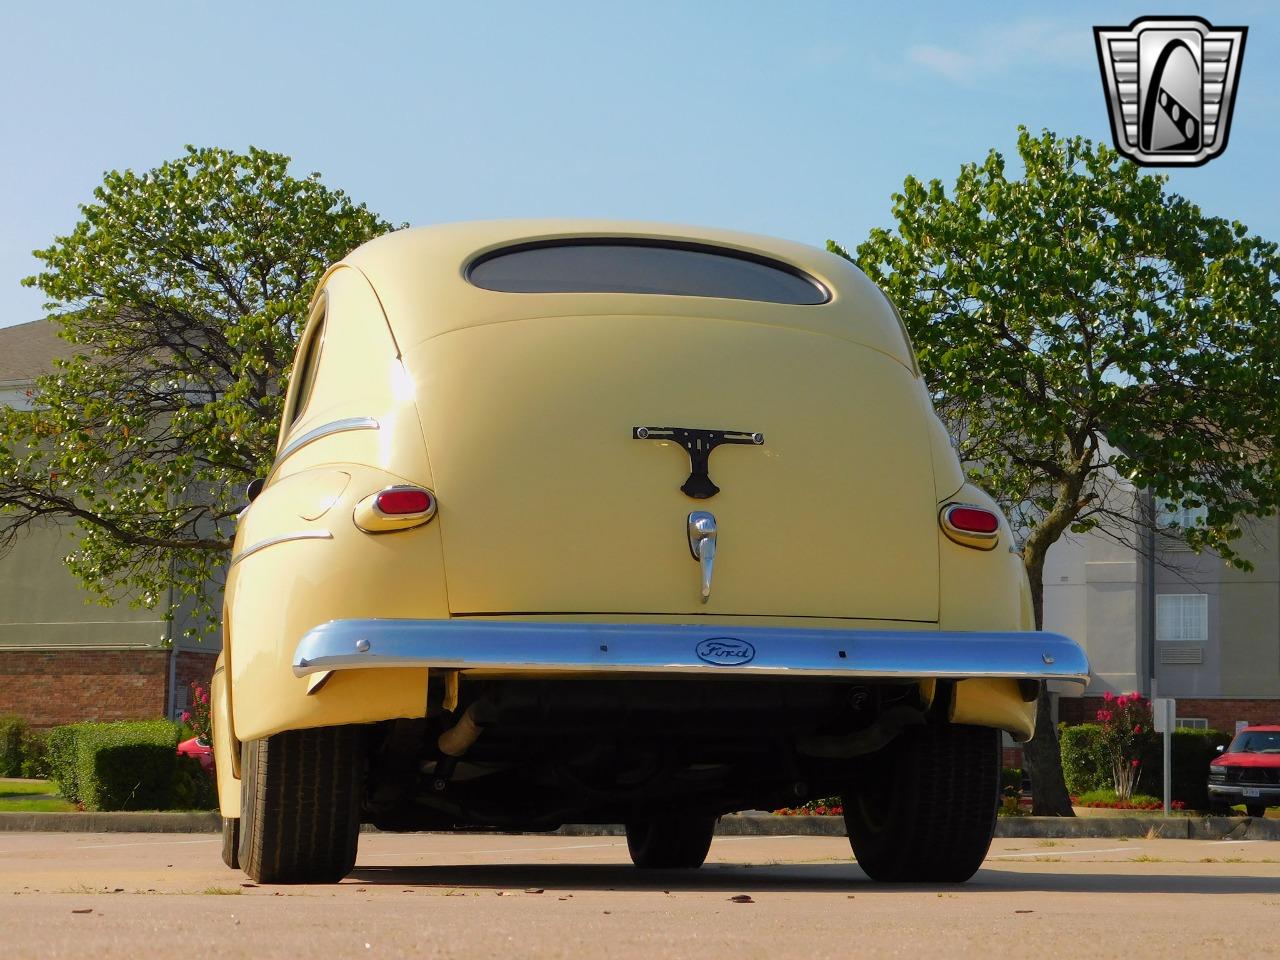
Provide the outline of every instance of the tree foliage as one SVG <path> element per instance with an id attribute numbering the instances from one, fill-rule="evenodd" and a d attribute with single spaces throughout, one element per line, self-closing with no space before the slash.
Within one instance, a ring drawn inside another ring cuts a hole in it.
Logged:
<path id="1" fill-rule="evenodd" d="M 1276 439 L 1280 434 L 1280 319 L 1277 247 L 1235 221 L 1205 215 L 1194 203 L 1167 190 L 1167 177 L 1147 175 L 1103 144 L 1019 130 L 1020 176 L 1010 176 L 1003 156 L 992 150 L 982 163 L 964 164 L 951 190 L 910 177 L 893 199 L 894 230 L 876 229 L 857 249 L 856 261 L 896 302 L 914 342 L 938 411 L 957 439 L 971 478 L 998 498 L 1026 537 L 1023 551 L 1039 625 L 1042 619 L 1042 574 L 1046 550 L 1066 532 L 1093 529 L 1142 550 L 1144 526 L 1154 521 L 1144 494 L 1205 510 L 1205 520 L 1183 533 L 1193 549 L 1213 548 L 1230 564 L 1249 566 L 1237 547 L 1244 517 L 1272 514 L 1280 500 Z M 1056 742 L 1044 715 L 1033 753 L 1047 748 L 1061 784 Z M 1047 772 L 1033 770 L 1033 778 L 1042 786 Z"/>
<path id="2" fill-rule="evenodd" d="M 9 547 L 24 527 L 43 518 L 72 518 L 77 524 L 77 546 L 66 562 L 81 580 L 107 602 L 124 597 L 144 606 L 190 597 L 198 604 L 225 565 L 246 481 L 265 472 L 273 457 L 285 379 L 315 284 L 328 265 L 392 226 L 321 181 L 317 173 L 299 179 L 288 174 L 289 157 L 252 148 L 246 153 L 188 147 L 184 156 L 144 173 L 109 171 L 71 233 L 35 253 L 45 266 L 23 283 L 42 289 L 61 336 L 75 346 L 75 354 L 37 382 L 34 411 L 0 410 L 0 548 Z"/>

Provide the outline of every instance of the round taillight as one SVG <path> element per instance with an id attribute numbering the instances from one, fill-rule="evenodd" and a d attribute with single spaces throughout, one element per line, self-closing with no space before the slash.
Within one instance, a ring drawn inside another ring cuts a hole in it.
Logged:
<path id="1" fill-rule="evenodd" d="M 401 516 L 426 513 L 431 510 L 433 504 L 432 495 L 426 490 L 418 488 L 394 488 L 378 493 L 375 500 L 376 507 L 381 513 L 391 516 Z"/>
<path id="2" fill-rule="evenodd" d="M 969 504 L 952 503 L 946 506 L 939 513 L 940 526 L 947 537 L 954 542 L 967 547 L 985 551 L 994 549 L 999 540 L 1000 518 L 998 514 L 986 508 Z"/>
<path id="3" fill-rule="evenodd" d="M 955 529 L 966 533 L 985 534 L 992 534 L 997 532 L 999 528 L 999 519 L 995 514 L 989 511 L 973 507 L 957 506 L 949 509 L 946 515 L 948 523 Z"/>

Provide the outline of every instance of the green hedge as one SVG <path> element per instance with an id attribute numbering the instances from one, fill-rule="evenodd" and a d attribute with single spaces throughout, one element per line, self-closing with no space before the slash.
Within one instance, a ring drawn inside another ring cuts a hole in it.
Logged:
<path id="1" fill-rule="evenodd" d="M 37 778 L 42 779 L 47 777 L 46 749 L 44 735 L 31 731 L 26 737 L 23 748 L 23 756 L 21 768 L 21 776 L 25 778 Z"/>
<path id="2" fill-rule="evenodd" d="M 163 809 L 169 807 L 178 769 L 176 749 L 179 733 L 177 725 L 165 720 L 105 723 L 83 723 L 54 728 L 48 736 L 48 769 L 64 797 L 91 810 Z M 192 792 L 184 782 L 182 799 Z"/>
<path id="3" fill-rule="evenodd" d="M 0 716 L 0 777 L 22 777 L 27 743 L 30 736 L 26 723 L 22 718 L 15 715 Z"/>
<path id="4" fill-rule="evenodd" d="M 218 807 L 216 780 L 205 771 L 197 758 L 190 756 L 178 756 L 169 798 L 169 807 L 173 809 L 186 810 L 209 810 Z"/>
<path id="5" fill-rule="evenodd" d="M 71 724 L 52 728 L 45 737 L 46 755 L 45 764 L 50 778 L 56 785 L 60 794 L 66 799 L 72 802 L 80 802 L 80 795 L 76 778 L 76 737 L 78 730 L 85 724 Z"/>
<path id="6" fill-rule="evenodd" d="M 13 714 L 0 716 L 0 777 L 12 777 L 35 778 L 44 776 L 46 772 L 44 762 L 45 752 L 44 737 L 30 730 L 24 718 Z"/>
<path id="7" fill-rule="evenodd" d="M 1171 800 L 1181 800 L 1191 809 L 1208 810 L 1207 779 L 1210 761 L 1218 755 L 1216 747 L 1230 743 L 1232 736 L 1221 731 L 1180 729 L 1172 733 L 1171 782 Z M 1158 796 L 1162 795 L 1162 736 L 1158 736 L 1157 741 L 1151 751 L 1143 756 L 1143 767 L 1138 786 L 1143 792 Z"/>
<path id="8" fill-rule="evenodd" d="M 168 806 L 177 761 L 178 727 L 169 720 L 84 724 L 76 738 L 76 779 L 81 801 L 89 810 L 117 810 L 162 809 Z"/>
<path id="9" fill-rule="evenodd" d="M 1199 810 L 1208 809 L 1207 780 L 1209 763 L 1217 754 L 1216 747 L 1230 742 L 1231 736 L 1220 731 L 1180 729 L 1172 733 L 1171 800 L 1182 801 L 1189 808 Z M 1094 723 L 1061 728 L 1060 738 L 1064 775 L 1069 792 L 1074 796 L 1112 787 L 1109 765 L 1100 749 L 1100 727 Z M 1143 765 L 1137 788 L 1140 792 L 1157 796 L 1162 795 L 1162 737 L 1157 735 L 1154 743 L 1141 757 Z"/>
<path id="10" fill-rule="evenodd" d="M 1020 792 L 1023 778 L 1023 770 L 1020 768 L 1002 767 L 1001 783 L 1002 795 L 1016 795 Z"/>
<path id="11" fill-rule="evenodd" d="M 1064 777 L 1068 792 L 1075 797 L 1095 790 L 1112 788 L 1110 767 L 1100 748 L 1101 727 L 1096 724 L 1082 724 L 1061 728 L 1059 737 Z"/>

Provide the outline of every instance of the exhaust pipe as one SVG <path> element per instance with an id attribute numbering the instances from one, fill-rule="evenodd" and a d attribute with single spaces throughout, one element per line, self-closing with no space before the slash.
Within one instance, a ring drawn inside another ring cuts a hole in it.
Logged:
<path id="1" fill-rule="evenodd" d="M 454 726 L 440 734 L 437 741 L 438 750 L 447 757 L 458 758 L 464 756 L 479 738 L 485 726 L 494 720 L 493 706 L 485 698 L 471 703 Z"/>
<path id="2" fill-rule="evenodd" d="M 479 738 L 485 726 L 495 719 L 494 707 L 488 700 L 480 699 L 469 705 L 456 723 L 438 736 L 437 747 L 443 758 L 436 763 L 431 787 L 435 793 L 442 793 L 446 790 L 460 758 L 464 756 Z"/>

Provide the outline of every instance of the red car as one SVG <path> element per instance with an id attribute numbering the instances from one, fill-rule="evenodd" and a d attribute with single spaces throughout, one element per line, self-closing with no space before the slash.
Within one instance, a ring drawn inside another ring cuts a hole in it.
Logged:
<path id="1" fill-rule="evenodd" d="M 1211 812 L 1224 815 L 1232 805 L 1244 803 L 1249 816 L 1262 817 L 1268 806 L 1280 805 L 1280 725 L 1249 726 L 1240 731 L 1222 755 L 1211 762 L 1208 783 Z"/>
<path id="2" fill-rule="evenodd" d="M 195 757 L 207 774 L 214 775 L 214 756 L 212 744 L 198 737 L 195 737 L 179 743 L 177 750 L 178 754 Z"/>

